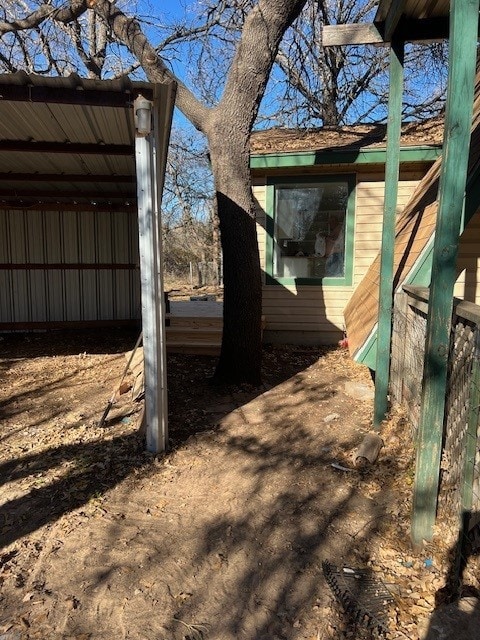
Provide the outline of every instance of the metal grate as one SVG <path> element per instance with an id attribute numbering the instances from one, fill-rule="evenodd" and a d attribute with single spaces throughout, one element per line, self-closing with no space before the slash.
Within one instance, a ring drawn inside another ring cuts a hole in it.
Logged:
<path id="1" fill-rule="evenodd" d="M 440 492 L 439 498 L 443 518 L 459 518 L 461 513 L 462 505 L 461 493 L 465 462 L 470 392 L 475 336 L 475 325 L 460 318 L 452 329 L 448 370 L 448 385 L 445 409 L 445 430 L 444 445 L 442 455 Z"/>
<path id="2" fill-rule="evenodd" d="M 326 581 L 336 598 L 340 603 L 349 617 L 350 621 L 380 636 L 388 632 L 387 615 L 387 609 L 395 601 L 385 584 L 372 575 L 371 571 L 363 569 L 354 569 L 347 567 L 338 568 L 326 560 L 322 564 L 323 573 Z"/>
<path id="3" fill-rule="evenodd" d="M 401 405 L 408 409 L 408 416 L 412 429 L 412 436 L 415 440 L 419 422 L 425 341 L 427 316 L 425 309 L 414 307 L 407 303 L 407 294 L 403 293 L 397 295 L 394 310 L 394 319 L 392 341 L 391 379 L 391 392 L 393 402 Z"/>

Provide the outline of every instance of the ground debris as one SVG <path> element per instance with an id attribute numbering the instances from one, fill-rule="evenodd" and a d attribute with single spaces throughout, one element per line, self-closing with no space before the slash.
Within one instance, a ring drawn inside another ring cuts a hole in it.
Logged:
<path id="1" fill-rule="evenodd" d="M 118 640 L 129 627 L 132 640 L 151 638 L 178 640 L 196 633 L 228 640 L 249 640 L 263 637 L 302 640 L 356 637 L 322 578 L 321 561 L 329 557 L 334 564 L 366 568 L 394 593 L 394 605 L 387 610 L 388 633 L 401 630 L 414 640 L 434 610 L 448 570 L 452 534 L 439 528 L 433 546 L 414 556 L 408 545 L 413 475 L 413 450 L 409 428 L 402 415 L 393 415 L 380 434 L 385 444 L 374 467 L 354 469 L 352 455 L 371 426 L 371 401 L 353 402 L 343 391 L 347 379 L 370 385 L 369 371 L 351 361 L 344 350 L 305 346 L 265 346 L 263 389 L 242 386 L 219 390 L 207 383 L 215 369 L 215 358 L 174 354 L 168 357 L 170 452 L 161 456 L 146 455 L 136 419 L 142 407 L 127 393 L 118 399 L 103 430 L 96 425 L 125 365 L 125 355 L 137 338 L 133 331 L 82 336 L 64 334 L 5 338 L 0 365 L 2 416 L 0 462 L 3 474 L 0 532 L 3 545 L 0 557 L 0 620 L 7 634 L 21 633 L 21 640 L 81 638 Z M 331 467 L 334 462 L 354 473 L 342 473 Z"/>

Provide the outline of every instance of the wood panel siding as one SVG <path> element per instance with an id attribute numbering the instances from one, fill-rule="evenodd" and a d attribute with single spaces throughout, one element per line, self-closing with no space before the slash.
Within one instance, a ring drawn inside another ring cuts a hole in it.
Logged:
<path id="1" fill-rule="evenodd" d="M 266 244 L 266 184 L 261 180 L 256 179 L 253 184 L 253 192 L 256 209 L 256 223 L 258 247 L 259 247 L 260 262 L 262 269 L 262 282 L 265 283 Z"/>
<path id="2" fill-rule="evenodd" d="M 368 172 L 358 173 L 355 194 L 355 228 L 353 262 L 353 286 L 283 285 L 263 285 L 263 314 L 265 318 L 265 340 L 301 342 L 323 344 L 332 344 L 342 337 L 344 326 L 344 310 L 354 291 L 357 284 L 362 280 L 380 248 L 382 228 L 384 185 L 382 173 L 377 170 Z M 266 271 L 266 233 L 265 229 L 266 213 L 266 178 L 255 177 L 253 191 L 257 206 L 257 232 L 262 270 Z M 402 209 L 410 197 L 422 175 L 418 170 L 402 172 L 399 187 L 398 210 Z"/>
<path id="3" fill-rule="evenodd" d="M 460 239 L 459 251 L 457 263 L 457 269 L 460 274 L 455 285 L 454 294 L 457 297 L 480 305 L 480 258 L 479 254 L 480 242 L 480 211 L 477 211 L 464 231 Z"/>

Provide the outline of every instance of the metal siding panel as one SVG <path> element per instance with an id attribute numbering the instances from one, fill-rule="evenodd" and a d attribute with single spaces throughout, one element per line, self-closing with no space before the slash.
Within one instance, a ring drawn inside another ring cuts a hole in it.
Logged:
<path id="1" fill-rule="evenodd" d="M 13 321 L 29 321 L 28 306 L 27 302 L 28 300 L 28 288 L 27 275 L 25 271 L 17 271 L 12 271 L 12 284 L 13 302 L 12 306 L 13 312 Z"/>
<path id="2" fill-rule="evenodd" d="M 65 301 L 64 296 L 65 290 L 63 274 L 63 270 L 54 270 L 47 272 L 47 321 L 63 321 L 65 318 Z"/>
<path id="3" fill-rule="evenodd" d="M 111 224 L 109 215 L 101 212 L 96 215 L 95 223 L 95 236 L 96 256 L 98 262 L 112 262 L 111 234 Z M 99 317 L 101 319 L 109 319 L 113 317 L 113 301 L 112 278 L 111 272 L 102 270 L 98 272 L 97 283 L 97 294 Z"/>
<path id="4" fill-rule="evenodd" d="M 44 224 L 45 244 L 45 258 L 47 263 L 58 263 L 62 260 L 61 223 L 60 225 L 61 216 L 61 212 L 45 212 Z"/>
<path id="5" fill-rule="evenodd" d="M 0 322 L 9 322 L 13 321 L 13 311 L 12 288 L 12 274 L 11 270 L 0 270 Z"/>
<path id="6" fill-rule="evenodd" d="M 9 216 L 10 236 L 10 241 L 11 259 L 13 263 L 25 263 L 27 259 L 25 241 L 25 234 L 24 211 L 11 211 Z"/>
<path id="7" fill-rule="evenodd" d="M 97 291 L 97 277 L 98 271 L 90 270 L 85 270 L 81 275 L 83 293 L 82 304 L 82 320 L 95 320 L 98 318 Z"/>
<path id="8" fill-rule="evenodd" d="M 65 320 L 70 321 L 81 320 L 81 308 L 79 290 L 79 274 L 78 270 L 65 270 L 64 275 L 65 299 L 66 303 L 65 306 Z"/>
<path id="9" fill-rule="evenodd" d="M 7 263 L 85 263 L 105 262 L 138 263 L 138 236 L 136 212 L 39 212 L 15 210 L 0 212 L 0 261 Z M 4 270 L 1 274 L 0 319 L 4 322 L 55 321 L 128 319 L 139 316 L 140 302 L 139 275 L 138 270 L 45 270 Z"/>
<path id="10" fill-rule="evenodd" d="M 47 321 L 47 309 L 46 286 L 45 282 L 46 278 L 46 273 L 42 270 L 33 270 L 28 272 L 27 273 L 29 284 L 30 294 L 28 302 L 29 302 L 29 316 L 32 321 Z"/>
<path id="11" fill-rule="evenodd" d="M 69 263 L 79 263 L 79 258 L 78 233 L 77 226 L 77 212 L 63 211 L 60 217 L 61 224 L 62 262 Z"/>
<path id="12" fill-rule="evenodd" d="M 105 320 L 113 318 L 113 298 L 112 289 L 111 272 L 103 271 L 103 270 L 99 272 L 98 279 L 98 293 L 99 311 L 99 319 Z"/>
<path id="13" fill-rule="evenodd" d="M 43 263 L 45 260 L 43 238 L 44 229 L 43 224 L 44 213 L 40 211 L 31 211 L 26 216 L 25 222 L 26 242 L 27 262 L 34 263 Z"/>
<path id="14" fill-rule="evenodd" d="M 10 261 L 9 248 L 10 239 L 9 236 L 9 216 L 10 212 L 6 211 L 0 211 L 0 262 L 5 263 Z"/>
<path id="15" fill-rule="evenodd" d="M 62 262 L 69 263 L 78 263 L 80 258 L 77 221 L 78 219 L 77 212 L 71 212 L 65 211 L 61 213 L 62 235 Z M 64 301 L 65 300 L 64 318 L 67 322 L 81 319 L 80 288 L 80 279 L 78 270 L 64 270 L 63 273 Z"/>

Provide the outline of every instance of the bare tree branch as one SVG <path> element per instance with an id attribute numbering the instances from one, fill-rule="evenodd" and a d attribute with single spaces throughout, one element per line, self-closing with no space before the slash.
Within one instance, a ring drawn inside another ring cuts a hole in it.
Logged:
<path id="1" fill-rule="evenodd" d="M 41 6 L 35 11 L 23 19 L 11 21 L 13 22 L 0 21 L 0 37 L 7 33 L 31 29 L 39 26 L 43 22 L 48 19 L 67 24 L 81 16 L 87 10 L 88 6 L 87 0 L 71 0 L 70 5 L 60 8 L 53 8 L 50 4 L 45 4 Z"/>

